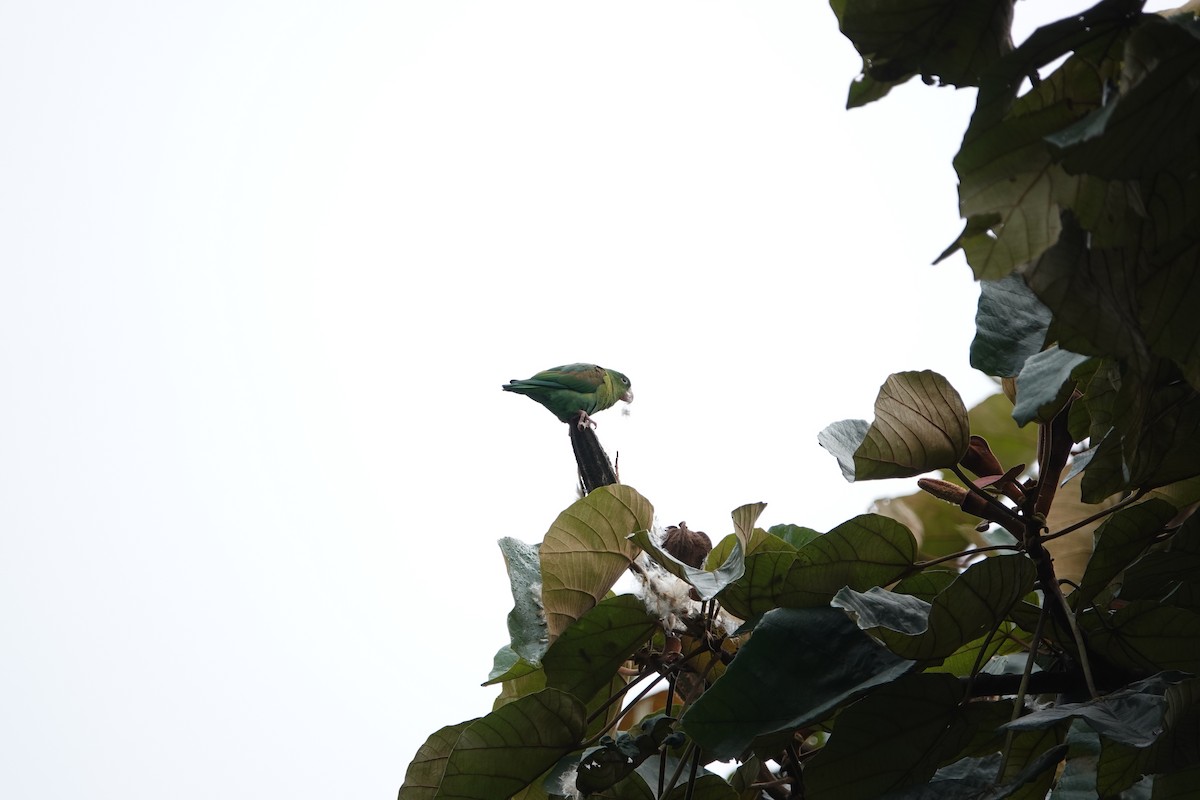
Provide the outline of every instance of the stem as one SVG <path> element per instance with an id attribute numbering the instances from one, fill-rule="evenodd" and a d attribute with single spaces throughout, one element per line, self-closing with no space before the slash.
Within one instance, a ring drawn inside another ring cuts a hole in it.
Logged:
<path id="1" fill-rule="evenodd" d="M 697 747 L 693 754 L 689 776 L 689 783 L 684 800 L 692 800 L 694 793 L 696 781 L 701 753 L 701 748 Z"/>
<path id="2" fill-rule="evenodd" d="M 1126 497 L 1109 507 L 1097 512 L 1082 520 L 1078 521 L 1063 529 L 1054 533 L 1043 536 L 1041 541 L 1048 541 L 1066 535 L 1094 522 L 1123 508 L 1140 499 L 1146 494 L 1146 490 L 1140 489 L 1136 492 Z"/>
<path id="3" fill-rule="evenodd" d="M 694 741 L 689 741 L 666 788 L 664 792 L 659 795 L 660 800 L 673 790 L 682 772 L 683 768 L 687 762 L 693 751 L 697 749 Z"/>
<path id="4" fill-rule="evenodd" d="M 658 797 L 662 797 L 664 793 L 665 776 L 665 772 L 667 753 L 667 748 L 664 747 L 661 752 L 658 776 Z M 665 711 L 669 717 L 672 713 L 676 683 L 676 673 L 671 673 L 668 679 L 668 687 Z"/>
<path id="5" fill-rule="evenodd" d="M 970 550 L 965 550 L 945 556 L 925 561 L 914 562 L 907 575 L 938 564 L 985 552 L 1000 550 L 1010 550 L 1018 553 L 1022 548 L 1018 545 L 995 545 L 975 548 Z"/>
<path id="6" fill-rule="evenodd" d="M 598 732 L 595 736 L 581 745 L 583 749 L 594 746 L 610 730 L 619 722 L 621 715 L 618 716 Z M 587 718 L 588 725 L 615 702 L 633 684 L 631 682 L 626 688 L 615 694 L 599 709 Z M 665 677 L 660 674 L 656 679 L 648 684 L 645 689 L 636 696 L 631 704 L 635 704 L 647 695 Z"/>
<path id="7" fill-rule="evenodd" d="M 1014 525 L 1019 524 L 1018 519 L 1012 508 L 1000 502 L 993 496 L 975 485 L 958 464 L 953 464 L 951 468 L 952 472 L 963 482 L 967 490 L 983 499 L 987 504 L 1007 519 L 1012 521 Z"/>
<path id="8" fill-rule="evenodd" d="M 1043 634 L 1047 612 L 1044 605 L 1039 615 L 1028 657 L 1016 697 L 1014 699 L 1014 707 L 1010 722 L 1019 718 L 1023 709 L 1036 652 Z M 1015 731 L 1009 729 L 1006 734 L 1001 764 L 996 779 L 997 783 L 1002 783 L 1003 776 L 1007 766 Z"/>

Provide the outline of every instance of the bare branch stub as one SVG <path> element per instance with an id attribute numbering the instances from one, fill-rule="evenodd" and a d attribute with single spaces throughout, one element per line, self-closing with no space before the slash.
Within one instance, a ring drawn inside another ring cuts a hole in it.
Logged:
<path id="1" fill-rule="evenodd" d="M 580 477 L 585 493 L 589 493 L 600 487 L 618 483 L 614 469 L 607 455 L 601 446 L 593 429 L 589 426 L 580 427 L 575 424 L 568 424 L 569 433 Z"/>

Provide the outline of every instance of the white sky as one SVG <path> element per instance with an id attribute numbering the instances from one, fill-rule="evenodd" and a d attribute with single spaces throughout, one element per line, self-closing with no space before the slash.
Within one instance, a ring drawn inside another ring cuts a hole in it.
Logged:
<path id="1" fill-rule="evenodd" d="M 913 85 L 862 111 L 842 108 L 859 60 L 824 2 L 425 2 L 8 3 L 0 19 L 0 525 L 0 797 L 16 798 L 392 797 L 416 748 L 432 730 L 488 711 L 495 690 L 482 688 L 511 604 L 497 538 L 536 540 L 574 496 L 574 468 L 565 428 L 530 400 L 500 392 L 501 382 L 569 361 L 594 361 L 628 373 L 637 397 L 628 415 L 601 413 L 598 434 L 628 482 L 654 502 L 661 520 L 725 534 L 733 507 L 764 499 L 764 526 L 788 521 L 825 530 L 906 485 L 847 485 L 815 434 L 837 418 L 868 417 L 878 385 L 893 370 L 936 368 L 975 403 L 990 389 L 967 365 L 977 291 L 963 263 L 928 264 L 960 230 L 951 163 L 974 96 Z M 1084 4 L 1040 2 L 1037 12 L 1055 16 Z"/>

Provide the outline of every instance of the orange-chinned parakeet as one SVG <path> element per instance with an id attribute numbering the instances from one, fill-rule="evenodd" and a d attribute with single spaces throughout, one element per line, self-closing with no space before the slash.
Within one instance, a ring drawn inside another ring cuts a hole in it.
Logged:
<path id="1" fill-rule="evenodd" d="M 580 427 L 591 423 L 589 415 L 608 408 L 620 400 L 632 402 L 631 381 L 622 373 L 592 364 L 577 363 L 556 367 L 540 372 L 525 380 L 514 379 L 502 386 L 503 390 L 526 395 L 544 406 L 565 423 L 578 421 Z"/>

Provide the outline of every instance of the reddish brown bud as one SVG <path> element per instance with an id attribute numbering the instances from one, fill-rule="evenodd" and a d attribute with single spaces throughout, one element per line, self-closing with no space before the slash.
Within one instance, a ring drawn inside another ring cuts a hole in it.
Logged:
<path id="1" fill-rule="evenodd" d="M 663 549 L 678 560 L 695 568 L 701 568 L 708 554 L 712 549 L 711 539 L 702 531 L 692 531 L 688 529 L 685 522 L 680 522 L 678 526 L 669 526 L 662 542 Z"/>
<path id="2" fill-rule="evenodd" d="M 916 482 L 919 488 L 938 498 L 950 503 L 961 507 L 969 494 L 968 490 L 956 484 L 939 479 L 921 478 Z"/>
<path id="3" fill-rule="evenodd" d="M 991 450 L 986 440 L 982 436 L 973 435 L 969 436 L 969 447 L 960 462 L 963 467 L 978 477 L 984 477 L 1003 474 L 1004 470 L 1001 464 Z"/>

